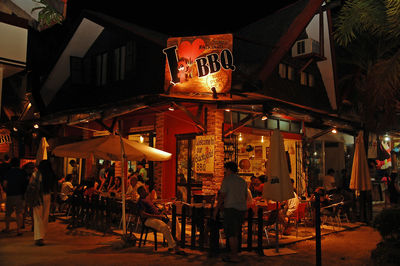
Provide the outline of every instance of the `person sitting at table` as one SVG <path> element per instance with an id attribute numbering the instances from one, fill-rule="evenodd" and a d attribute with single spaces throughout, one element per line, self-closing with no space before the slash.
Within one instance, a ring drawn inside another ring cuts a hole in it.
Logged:
<path id="1" fill-rule="evenodd" d="M 130 199 L 135 200 L 135 201 L 139 199 L 138 188 L 141 187 L 145 187 L 144 183 L 138 181 L 137 175 L 133 175 L 129 181 L 129 185 L 126 194 L 127 198 Z"/>
<path id="2" fill-rule="evenodd" d="M 256 201 L 257 200 L 261 199 L 263 191 L 264 184 L 265 180 L 265 175 L 260 175 L 262 176 L 256 177 L 255 182 L 255 184 L 253 190 L 254 190 L 253 197 Z"/>
<path id="3" fill-rule="evenodd" d="M 281 217 L 280 216 L 283 225 L 284 227 L 283 234 L 286 235 L 290 235 L 290 233 L 291 229 L 289 221 L 289 217 L 293 215 L 299 206 L 300 200 L 298 196 L 295 191 L 295 189 L 293 186 L 294 194 L 294 198 L 289 199 L 283 203 L 283 208 L 280 213 Z M 292 185 L 294 185 L 294 181 L 295 180 L 291 179 Z"/>
<path id="4" fill-rule="evenodd" d="M 73 192 L 75 188 L 72 183 L 72 178 L 74 177 L 70 174 L 68 174 L 65 178 L 63 184 L 62 182 L 60 194 L 59 196 L 61 201 L 63 202 L 67 201 L 69 197 L 73 195 Z"/>
<path id="5" fill-rule="evenodd" d="M 173 237 L 169 226 L 168 225 L 169 221 L 168 217 L 157 208 L 151 200 L 144 186 L 138 188 L 139 199 L 138 206 L 139 212 L 145 226 L 152 228 L 161 233 L 162 233 L 168 244 L 168 251 L 175 251 L 175 254 L 182 255 L 186 253 L 180 249 Z"/>
<path id="6" fill-rule="evenodd" d="M 95 185 L 95 181 L 90 179 L 88 181 L 87 179 L 86 185 L 86 189 L 84 191 L 84 196 L 88 196 L 90 198 L 94 195 L 99 193 L 97 189 L 96 191 Z"/>
<path id="7" fill-rule="evenodd" d="M 109 190 L 108 190 L 109 192 L 120 193 L 121 191 L 121 177 L 118 176 L 114 178 L 114 183 L 112 187 L 111 186 Z"/>

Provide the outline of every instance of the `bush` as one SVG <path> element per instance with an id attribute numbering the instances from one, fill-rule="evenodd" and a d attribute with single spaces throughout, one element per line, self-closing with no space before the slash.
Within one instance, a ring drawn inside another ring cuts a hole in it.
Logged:
<path id="1" fill-rule="evenodd" d="M 400 209 L 398 208 L 389 208 L 381 211 L 374 219 L 373 223 L 373 227 L 378 230 L 384 240 L 400 241 Z"/>

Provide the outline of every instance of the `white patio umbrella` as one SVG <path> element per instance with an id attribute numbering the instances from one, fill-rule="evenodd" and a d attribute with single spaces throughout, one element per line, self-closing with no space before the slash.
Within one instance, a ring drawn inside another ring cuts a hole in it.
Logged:
<path id="1" fill-rule="evenodd" d="M 354 155 L 353 160 L 351 176 L 349 188 L 358 191 L 365 191 L 372 190 L 372 185 L 369 172 L 364 143 L 363 137 L 363 133 L 364 132 L 360 131 L 356 139 Z"/>
<path id="2" fill-rule="evenodd" d="M 284 146 L 283 138 L 279 130 L 275 129 L 271 137 L 270 145 L 270 149 L 268 161 L 267 176 L 267 180 L 264 184 L 263 191 L 263 198 L 275 201 L 278 208 L 279 202 L 287 200 L 295 197 L 294 193 L 293 186 L 290 179 L 287 162 Z M 279 234 L 277 229 L 276 234 L 276 252 L 279 253 Z M 276 230 L 278 227 L 278 218 L 276 224 Z"/>
<path id="3" fill-rule="evenodd" d="M 122 161 L 122 165 L 124 165 L 124 160 L 133 160 L 137 161 L 145 159 L 151 161 L 165 161 L 171 158 L 172 154 L 137 142 L 129 140 L 118 135 L 109 135 L 103 137 L 95 138 L 64 145 L 58 146 L 53 150 L 53 154 L 60 157 L 97 158 L 108 160 Z M 123 181 L 121 185 L 122 195 L 122 207 L 123 229 L 123 234 L 126 235 L 126 227 L 125 204 L 126 199 L 125 194 L 125 175 L 123 170 L 122 173 L 122 179 Z"/>

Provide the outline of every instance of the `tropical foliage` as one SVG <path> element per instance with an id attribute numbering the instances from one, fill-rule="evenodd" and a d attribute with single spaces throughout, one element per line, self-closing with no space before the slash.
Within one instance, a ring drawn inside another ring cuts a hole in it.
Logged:
<path id="1" fill-rule="evenodd" d="M 356 108 L 363 118 L 367 129 L 380 133 L 390 127 L 394 127 L 397 123 L 396 106 L 398 107 L 400 92 L 400 1 L 396 0 L 347 0 L 342 7 L 335 21 L 335 29 L 334 34 L 335 40 L 341 49 L 340 63 L 346 73 L 341 77 L 342 87 L 354 88 L 351 101 L 358 104 Z M 351 69 L 346 67 L 351 65 Z"/>
<path id="2" fill-rule="evenodd" d="M 63 20 L 63 15 L 58 12 L 55 8 L 50 5 L 49 4 L 47 0 L 32 0 L 32 1 L 43 5 L 39 6 L 32 9 L 32 13 L 37 10 L 40 10 L 38 16 L 38 20 L 41 27 L 43 28 L 56 24 L 61 24 Z"/>

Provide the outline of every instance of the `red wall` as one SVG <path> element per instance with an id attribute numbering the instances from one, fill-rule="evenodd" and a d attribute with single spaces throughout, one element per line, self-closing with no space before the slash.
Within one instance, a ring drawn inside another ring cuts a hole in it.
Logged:
<path id="1" fill-rule="evenodd" d="M 200 133 L 199 129 L 195 126 L 193 121 L 185 114 L 181 111 L 165 112 L 164 133 L 164 151 L 172 153 L 172 159 L 163 163 L 162 188 L 162 198 L 170 198 L 175 197 L 176 177 L 176 134 Z M 197 109 L 189 110 L 194 114 Z"/>

